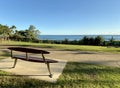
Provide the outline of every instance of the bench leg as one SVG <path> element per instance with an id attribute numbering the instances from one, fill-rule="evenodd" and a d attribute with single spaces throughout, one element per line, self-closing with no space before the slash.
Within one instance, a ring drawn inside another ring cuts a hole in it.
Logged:
<path id="1" fill-rule="evenodd" d="M 15 68 L 17 61 L 17 59 L 15 59 L 14 63 L 13 68 Z"/>
<path id="2" fill-rule="evenodd" d="M 50 75 L 49 76 L 51 79 L 52 77 L 52 76 L 49 63 L 46 63 L 47 65 L 48 70 Z"/>

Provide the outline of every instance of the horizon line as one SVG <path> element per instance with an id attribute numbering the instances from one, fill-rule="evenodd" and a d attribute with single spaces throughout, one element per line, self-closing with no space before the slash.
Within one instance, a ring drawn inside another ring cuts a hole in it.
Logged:
<path id="1" fill-rule="evenodd" d="M 120 35 L 120 34 L 39 34 L 42 35 Z"/>

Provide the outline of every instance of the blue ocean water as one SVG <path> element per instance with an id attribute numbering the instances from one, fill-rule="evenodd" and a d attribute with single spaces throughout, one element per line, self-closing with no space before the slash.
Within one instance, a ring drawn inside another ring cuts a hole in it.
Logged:
<path id="1" fill-rule="evenodd" d="M 41 40 L 66 40 L 64 39 L 73 40 L 79 40 L 83 38 L 85 36 L 91 37 L 95 37 L 99 35 L 39 35 L 38 38 Z M 109 41 L 112 37 L 116 40 L 120 40 L 120 35 L 100 35 L 101 36 L 105 39 L 103 40 Z"/>

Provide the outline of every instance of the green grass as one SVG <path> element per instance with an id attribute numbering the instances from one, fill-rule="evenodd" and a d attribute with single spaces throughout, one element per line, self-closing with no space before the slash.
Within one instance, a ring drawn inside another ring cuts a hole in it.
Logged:
<path id="1" fill-rule="evenodd" d="M 26 76 L 9 76 L 13 74 L 9 73 L 0 70 L 0 88 L 120 88 L 120 68 L 116 67 L 105 66 L 101 66 L 92 64 L 88 64 L 75 62 L 68 62 L 62 74 L 59 78 L 57 82 L 56 83 L 52 83 L 39 80 L 35 79 L 29 78 Z M 65 50 L 77 50 L 90 51 L 105 52 L 118 53 L 120 52 L 120 48 L 110 48 L 98 46 L 90 46 L 72 45 L 51 44 L 35 43 L 18 42 L 10 41 L 0 42 L 0 48 L 6 48 L 6 46 L 25 46 L 36 47 L 51 48 Z M 0 59 L 2 59 L 9 55 L 10 54 L 6 51 L 2 51 L 4 52 L 0 52 Z"/>
<path id="2" fill-rule="evenodd" d="M 109 48 L 102 46 L 94 46 L 80 45 L 72 45 L 58 44 L 52 44 L 38 43 L 24 42 L 19 42 L 11 41 L 7 42 L 9 41 L 5 41 L 0 44 L 3 48 L 3 44 L 5 46 L 9 46 L 7 45 L 12 46 L 26 46 L 24 47 L 29 46 L 35 47 L 46 48 L 51 48 L 63 50 L 76 50 L 85 51 L 89 51 L 104 52 L 119 53 L 120 53 L 120 48 L 117 48 L 113 47 Z"/>
<path id="3" fill-rule="evenodd" d="M 102 66 L 90 64 L 86 64 L 75 62 L 68 62 L 62 74 L 59 78 L 57 82 L 56 83 L 52 83 L 38 80 L 29 78 L 24 76 L 25 77 L 21 76 L 16 77 L 14 76 L 9 76 L 9 73 L 8 73 L 1 71 L 0 72 L 0 88 L 120 88 L 120 68 L 114 67 Z"/>

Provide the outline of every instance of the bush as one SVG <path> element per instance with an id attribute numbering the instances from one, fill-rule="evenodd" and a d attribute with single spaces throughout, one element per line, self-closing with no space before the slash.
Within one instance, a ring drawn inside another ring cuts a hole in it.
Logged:
<path id="1" fill-rule="evenodd" d="M 94 39 L 95 45 L 103 45 L 104 40 L 102 36 L 98 36 Z"/>
<path id="2" fill-rule="evenodd" d="M 104 40 L 102 36 L 98 36 L 94 38 L 92 37 L 90 37 L 84 36 L 82 40 L 81 40 L 83 45 L 103 45 Z"/>

